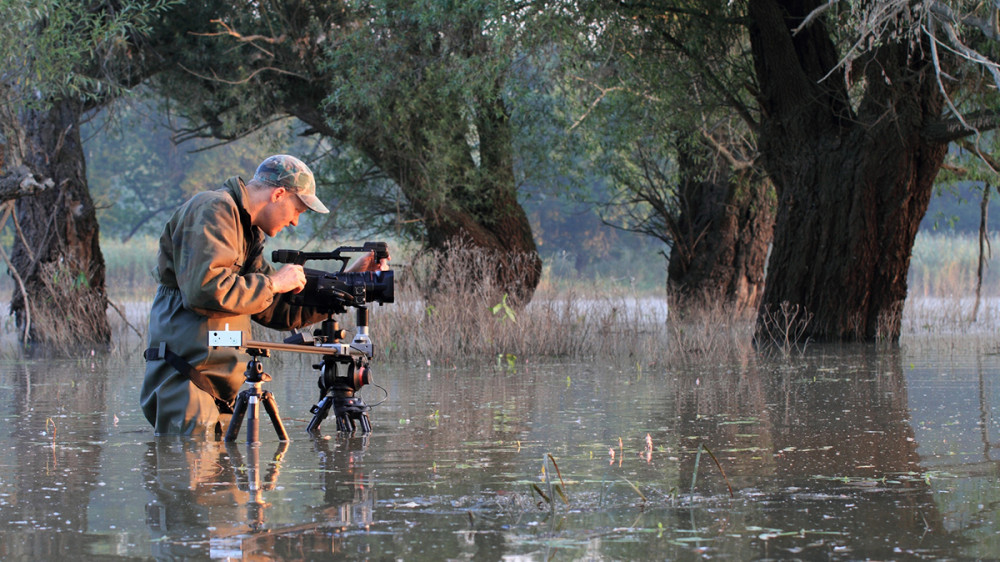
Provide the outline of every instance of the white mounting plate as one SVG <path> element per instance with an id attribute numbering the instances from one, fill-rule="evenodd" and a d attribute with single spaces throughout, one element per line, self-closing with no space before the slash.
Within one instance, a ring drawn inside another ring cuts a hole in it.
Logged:
<path id="1" fill-rule="evenodd" d="M 238 330 L 216 330 L 208 332 L 208 345 L 212 347 L 242 347 L 242 332 Z"/>

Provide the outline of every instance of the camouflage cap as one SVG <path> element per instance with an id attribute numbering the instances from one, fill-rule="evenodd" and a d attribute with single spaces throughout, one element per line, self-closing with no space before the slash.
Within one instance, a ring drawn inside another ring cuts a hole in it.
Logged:
<path id="1" fill-rule="evenodd" d="M 253 179 L 274 187 L 282 187 L 298 196 L 301 201 L 309 208 L 320 213 L 329 213 L 328 209 L 315 195 L 315 183 L 313 174 L 309 168 L 299 159 L 289 155 L 273 155 L 264 160 L 256 169 Z"/>

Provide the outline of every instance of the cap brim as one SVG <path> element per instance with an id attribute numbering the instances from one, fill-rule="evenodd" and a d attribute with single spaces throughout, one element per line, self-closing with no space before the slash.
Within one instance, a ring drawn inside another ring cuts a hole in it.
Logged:
<path id="1" fill-rule="evenodd" d="M 310 209 L 316 212 L 323 214 L 329 213 L 329 210 L 316 196 L 312 195 L 296 194 L 303 203 Z"/>

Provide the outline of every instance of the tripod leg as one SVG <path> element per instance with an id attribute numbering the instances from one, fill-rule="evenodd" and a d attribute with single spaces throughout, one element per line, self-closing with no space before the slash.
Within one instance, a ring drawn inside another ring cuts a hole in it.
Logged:
<path id="1" fill-rule="evenodd" d="M 279 415 L 276 401 L 271 393 L 267 391 L 264 391 L 262 397 L 264 407 L 277 433 L 279 440 L 284 441 L 288 441 L 289 439 L 287 432 Z"/>
<path id="2" fill-rule="evenodd" d="M 337 415 L 337 426 L 338 432 L 347 433 L 353 433 L 355 429 L 353 420 L 345 413 L 341 413 Z"/>
<path id="3" fill-rule="evenodd" d="M 361 433 L 371 433 L 371 428 L 369 416 L 366 411 L 360 415 L 358 419 L 361 427 Z"/>
<path id="4" fill-rule="evenodd" d="M 325 395 L 318 403 L 311 408 L 310 412 L 314 414 L 313 418 L 309 423 L 306 428 L 309 433 L 314 433 L 318 432 L 321 423 L 326 419 L 333 404 L 333 398 L 329 395 Z"/>
<path id="5" fill-rule="evenodd" d="M 239 433 L 247 407 L 248 398 L 245 390 L 238 395 L 230 421 L 229 425 L 223 439 L 227 442 L 235 441 Z"/>

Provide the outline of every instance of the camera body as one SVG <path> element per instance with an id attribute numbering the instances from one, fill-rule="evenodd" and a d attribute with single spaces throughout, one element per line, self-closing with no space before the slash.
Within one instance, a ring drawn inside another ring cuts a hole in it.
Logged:
<path id="1" fill-rule="evenodd" d="M 300 293 L 288 295 L 289 303 L 315 308 L 320 311 L 330 314 L 337 314 L 346 312 L 348 306 L 363 307 L 370 303 L 376 302 L 380 304 L 394 302 L 394 280 L 393 271 L 358 272 L 344 272 L 352 254 L 373 252 L 377 261 L 388 257 L 388 248 L 386 242 L 366 242 L 362 247 L 342 246 L 330 252 L 303 252 L 295 250 L 276 250 L 272 252 L 272 261 L 282 263 L 291 263 L 301 265 L 310 260 L 335 260 L 341 262 L 340 270 L 336 272 L 305 268 L 306 284 Z"/>

